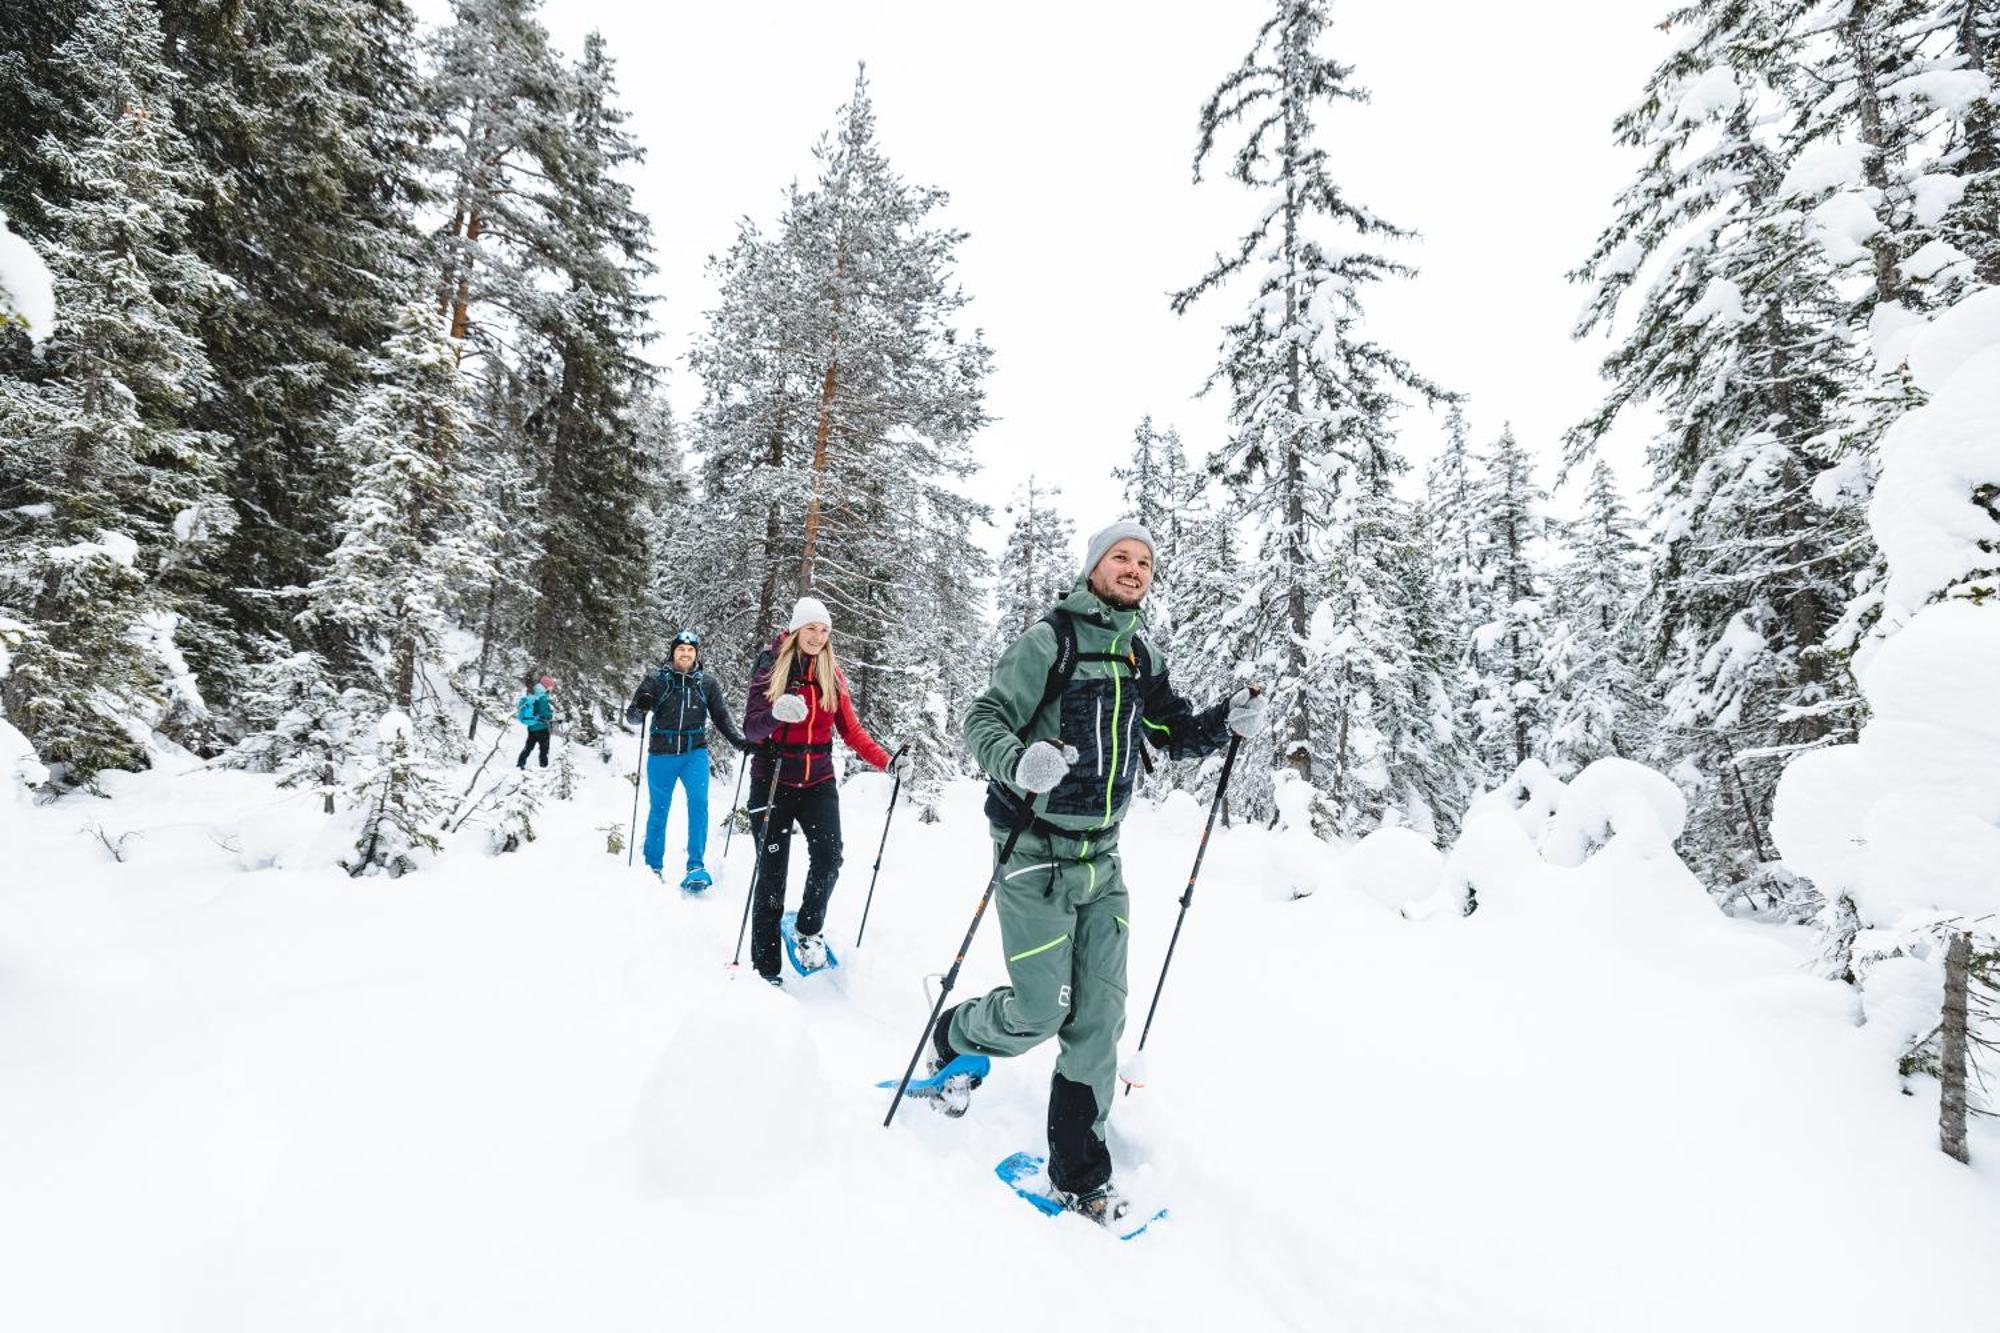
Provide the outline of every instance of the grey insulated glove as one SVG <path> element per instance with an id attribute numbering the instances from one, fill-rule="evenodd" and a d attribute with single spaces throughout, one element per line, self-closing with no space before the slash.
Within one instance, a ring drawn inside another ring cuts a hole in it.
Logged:
<path id="1" fill-rule="evenodd" d="M 788 693 L 780 697 L 771 704 L 771 715 L 781 723 L 796 724 L 805 721 L 808 715 L 808 707 L 802 696 Z"/>
<path id="2" fill-rule="evenodd" d="M 1013 780 L 1014 784 L 1033 794 L 1043 793 L 1058 786 L 1078 757 L 1078 751 L 1072 747 L 1041 740 L 1028 746 L 1023 752 L 1017 764 Z"/>
<path id="3" fill-rule="evenodd" d="M 1261 734 L 1266 724 L 1266 700 L 1264 696 L 1246 687 L 1231 697 L 1227 719 L 1228 728 L 1238 737 L 1249 739 Z"/>

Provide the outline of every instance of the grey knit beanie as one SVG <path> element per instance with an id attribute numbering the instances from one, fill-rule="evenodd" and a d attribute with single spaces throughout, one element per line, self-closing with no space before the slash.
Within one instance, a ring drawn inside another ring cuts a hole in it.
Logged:
<path id="1" fill-rule="evenodd" d="M 1136 539 L 1145 544 L 1151 552 L 1155 547 L 1153 537 L 1144 525 L 1135 520 L 1121 520 L 1096 533 L 1089 539 L 1083 573 L 1086 578 L 1093 572 L 1104 555 L 1121 540 Z"/>

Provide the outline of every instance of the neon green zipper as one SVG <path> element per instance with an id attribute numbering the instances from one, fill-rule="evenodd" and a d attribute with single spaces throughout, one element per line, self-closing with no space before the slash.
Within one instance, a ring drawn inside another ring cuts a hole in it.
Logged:
<path id="1" fill-rule="evenodd" d="M 1119 769 L 1119 724 L 1122 701 L 1122 674 L 1114 661 L 1111 665 L 1114 684 L 1114 709 L 1112 727 L 1113 742 L 1110 767 L 1106 782 L 1105 816 L 1099 827 L 1108 827 L 1113 817 L 1112 805 L 1115 785 Z M 1122 634 L 1114 633 L 1110 653 L 1115 657 L 1119 640 L 1125 634 L 1131 633 L 1138 617 L 1135 612 L 1130 618 Z"/>

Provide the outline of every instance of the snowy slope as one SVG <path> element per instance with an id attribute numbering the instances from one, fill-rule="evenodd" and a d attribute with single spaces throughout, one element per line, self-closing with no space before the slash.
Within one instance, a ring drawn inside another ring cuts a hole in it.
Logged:
<path id="1" fill-rule="evenodd" d="M 1549 1330 L 1972 1327 L 2000 1301 L 2000 1132 L 1978 1127 L 1969 1170 L 1936 1151 L 1934 1087 L 1906 1098 L 1843 988 L 1803 973 L 1804 937 L 1723 918 L 1669 852 L 1619 837 L 1573 869 L 1527 857 L 1486 878 L 1477 914 L 1404 919 L 1378 875 L 1426 871 L 1422 848 L 1352 854 L 1256 828 L 1217 833 L 1150 1045 L 1149 1085 L 1117 1107 L 1114 1149 L 1127 1190 L 1172 1204 L 1173 1221 L 1130 1246 L 1027 1209 L 990 1174 L 1002 1155 L 1039 1144 L 1051 1049 L 1002 1066 L 959 1123 L 910 1104 L 886 1133 L 875 1080 L 900 1073 L 926 1013 L 920 977 L 947 965 L 986 873 L 977 788 L 955 789 L 939 826 L 898 815 L 865 946 L 852 948 L 889 784 L 871 774 L 846 787 L 847 866 L 830 922 L 845 968 L 776 992 L 727 970 L 749 864 L 739 840 L 712 896 L 690 900 L 604 853 L 601 826 L 626 819 L 630 783 L 592 758 L 580 799 L 547 807 L 536 843 L 490 858 L 472 833 L 419 875 L 352 881 L 336 870 L 247 868 L 309 843 L 319 817 L 260 777 L 221 773 L 109 775 L 110 798 L 0 808 L 12 867 L 0 898 L 0 1328 L 41 1330 L 678 1329 L 777 1319 L 845 1329 L 916 1321 L 972 1330 L 1117 1318 L 1155 1327 Z M 1202 814 L 1181 796 L 1135 814 L 1124 844 L 1135 898 L 1132 1036 L 1152 987 Z M 1002 975 L 990 921 L 959 986 L 969 996 Z M 85 824 L 130 836 L 120 865 Z"/>

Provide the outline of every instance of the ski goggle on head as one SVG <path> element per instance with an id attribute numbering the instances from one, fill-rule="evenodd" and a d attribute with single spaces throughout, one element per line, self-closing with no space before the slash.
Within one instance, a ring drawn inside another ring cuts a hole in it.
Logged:
<path id="1" fill-rule="evenodd" d="M 698 632 L 692 629 L 683 629 L 674 636 L 672 643 L 675 647 L 684 644 L 699 648 L 701 640 Z"/>

